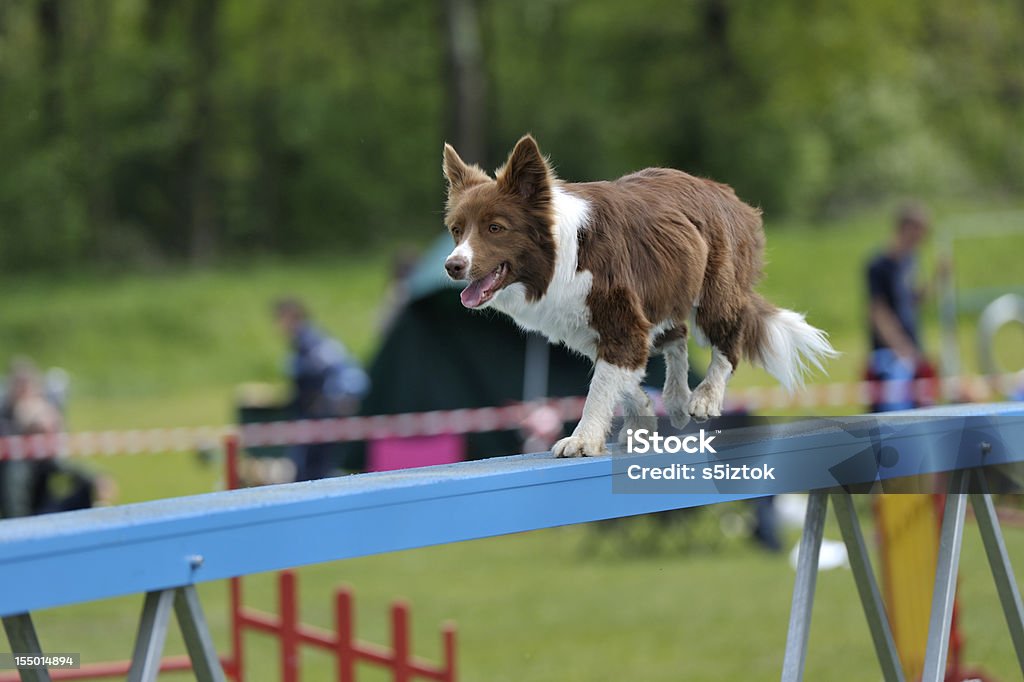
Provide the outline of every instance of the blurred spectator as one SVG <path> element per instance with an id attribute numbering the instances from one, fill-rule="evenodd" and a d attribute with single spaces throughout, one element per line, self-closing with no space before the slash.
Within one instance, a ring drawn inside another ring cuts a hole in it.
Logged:
<path id="1" fill-rule="evenodd" d="M 934 378 L 934 370 L 922 352 L 918 320 L 920 304 L 926 292 L 915 285 L 918 252 L 929 232 L 929 220 L 926 211 L 918 205 L 909 204 L 901 208 L 897 214 L 894 234 L 888 247 L 869 261 L 866 273 L 869 298 L 869 316 L 871 347 L 867 377 L 873 384 L 871 411 L 877 412 L 912 408 L 920 404 L 914 388 L 914 378 Z"/>
<path id="2" fill-rule="evenodd" d="M 116 495 L 116 485 L 106 476 L 96 476 L 63 460 L 50 458 L 37 460 L 0 461 L 0 517 L 6 518 L 87 508 L 95 504 L 110 504 Z M 34 365 L 26 359 L 18 359 L 12 362 L 7 392 L 0 403 L 0 435 L 56 434 L 62 430 L 63 417 L 58 407 L 48 395 Z"/>
<path id="3" fill-rule="evenodd" d="M 31 405 L 36 400 L 44 397 L 44 392 L 39 374 L 32 362 L 26 358 L 15 358 L 11 363 L 5 392 L 0 403 L 0 431 L 5 435 L 12 435 L 18 432 L 15 426 L 15 412 L 27 403 Z"/>
<path id="4" fill-rule="evenodd" d="M 314 327 L 305 304 L 295 298 L 285 298 L 276 301 L 273 308 L 276 321 L 290 343 L 291 349 L 287 370 L 293 386 L 288 410 L 296 419 L 317 419 L 352 415 L 358 408 L 359 402 L 369 389 L 369 380 L 366 374 L 349 355 L 343 345 Z M 330 444 L 313 444 L 294 447 L 291 454 L 296 470 L 296 480 L 312 480 L 329 476 L 333 468 Z"/>

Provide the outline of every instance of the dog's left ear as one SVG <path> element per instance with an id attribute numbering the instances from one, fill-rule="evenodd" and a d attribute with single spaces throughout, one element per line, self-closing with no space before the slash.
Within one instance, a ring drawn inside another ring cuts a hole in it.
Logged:
<path id="1" fill-rule="evenodd" d="M 534 198 L 550 189 L 551 177 L 550 169 L 533 137 L 528 134 L 520 139 L 511 153 L 507 162 L 498 172 L 496 176 L 500 188 L 507 192 L 527 199 Z"/>
<path id="2" fill-rule="evenodd" d="M 479 166 L 466 164 L 451 145 L 446 143 L 443 152 L 443 172 L 448 184 L 448 197 L 450 201 L 462 191 L 470 187 L 490 181 L 489 177 Z"/>

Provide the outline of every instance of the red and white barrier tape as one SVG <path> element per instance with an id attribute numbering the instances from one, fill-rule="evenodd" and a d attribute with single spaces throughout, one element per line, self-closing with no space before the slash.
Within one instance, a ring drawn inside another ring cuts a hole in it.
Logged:
<path id="1" fill-rule="evenodd" d="M 517 403 L 506 406 L 364 417 L 216 426 L 50 434 L 0 438 L 0 461 L 9 460 L 168 452 L 216 448 L 228 434 L 237 434 L 243 447 L 277 446 L 323 442 L 347 442 L 399 437 L 426 436 L 450 433 L 472 433 L 519 428 L 525 417 L 538 407 L 539 403 Z M 981 401 L 1021 389 L 1021 378 L 1018 374 L 993 377 L 977 376 L 916 380 L 910 392 L 904 382 L 859 382 L 809 385 L 792 396 L 780 387 L 730 388 L 726 408 L 759 411 L 801 408 L 832 408 L 868 404 L 881 395 L 905 397 L 908 391 L 925 402 L 935 402 L 939 395 Z M 547 400 L 541 404 L 554 408 L 563 421 L 575 421 L 582 415 L 584 397 Z"/>
<path id="2" fill-rule="evenodd" d="M 518 428 L 524 419 L 538 405 L 525 403 L 516 403 L 509 406 L 468 409 L 306 421 L 257 423 L 243 425 L 238 429 L 242 446 L 257 447 L 322 442 L 347 442 L 399 437 L 426 436 L 453 433 L 475 433 Z M 577 397 L 546 400 L 544 404 L 555 409 L 564 421 L 578 420 L 582 414 L 584 399 Z"/>

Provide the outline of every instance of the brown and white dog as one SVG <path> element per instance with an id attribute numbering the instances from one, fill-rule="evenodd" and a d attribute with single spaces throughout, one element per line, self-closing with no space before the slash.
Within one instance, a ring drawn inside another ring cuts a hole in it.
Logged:
<path id="1" fill-rule="evenodd" d="M 721 414 L 727 380 L 743 356 L 762 366 L 789 389 L 801 383 L 805 371 L 836 354 L 824 333 L 808 324 L 800 314 L 773 306 L 753 290 L 762 273 L 764 238 L 760 211 L 740 201 L 729 186 L 670 169 L 651 168 L 608 182 L 568 183 L 556 178 L 533 138 L 524 135 L 493 179 L 477 166 L 466 164 L 449 144 L 444 147 L 443 168 L 448 184 L 446 222 L 456 246 L 444 265 L 450 278 L 471 281 L 460 295 L 466 308 L 493 308 L 509 315 L 521 328 L 539 332 L 594 361 L 595 367 L 582 418 L 572 435 L 557 442 L 552 450 L 558 458 L 603 454 L 614 411 L 622 403 L 626 430 L 648 423 L 653 416 L 652 405 L 640 386 L 650 353 L 663 352 L 667 369 L 663 399 L 673 423 L 682 427 L 691 417 L 703 419 Z M 714 347 L 706 378 L 691 392 L 688 385 L 687 322 L 694 306 L 696 323 Z"/>

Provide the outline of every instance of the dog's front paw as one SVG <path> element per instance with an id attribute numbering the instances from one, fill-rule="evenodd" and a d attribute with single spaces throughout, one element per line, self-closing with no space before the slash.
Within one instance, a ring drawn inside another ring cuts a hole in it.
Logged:
<path id="1" fill-rule="evenodd" d="M 618 442 L 622 445 L 626 445 L 630 434 L 639 430 L 645 429 L 649 432 L 657 431 L 657 417 L 644 415 L 643 416 L 636 415 L 632 416 L 627 416 L 624 420 L 623 425 L 618 434 Z"/>
<path id="2" fill-rule="evenodd" d="M 560 440 L 553 446 L 552 451 L 556 458 L 561 458 L 591 456 L 601 455 L 605 453 L 605 445 L 602 439 L 590 439 L 585 437 L 573 435 Z"/>
<path id="3" fill-rule="evenodd" d="M 702 384 L 694 390 L 687 408 L 688 414 L 694 418 L 701 421 L 711 417 L 717 417 L 721 415 L 724 399 L 723 395 L 703 384 Z"/>
<path id="4" fill-rule="evenodd" d="M 670 411 L 669 414 L 670 422 L 673 427 L 677 429 L 683 429 L 691 422 L 691 416 L 687 408 L 682 408 L 684 409 Z"/>
<path id="5" fill-rule="evenodd" d="M 667 391 L 663 397 L 663 402 L 671 423 L 674 428 L 681 429 L 685 428 L 689 423 L 691 418 L 689 410 L 689 406 L 692 395 L 688 387 L 685 391 Z"/>

